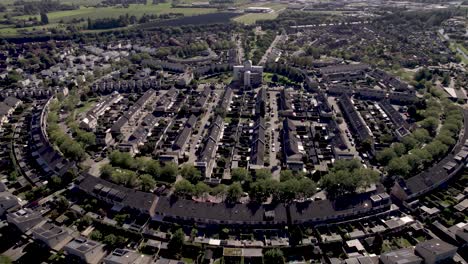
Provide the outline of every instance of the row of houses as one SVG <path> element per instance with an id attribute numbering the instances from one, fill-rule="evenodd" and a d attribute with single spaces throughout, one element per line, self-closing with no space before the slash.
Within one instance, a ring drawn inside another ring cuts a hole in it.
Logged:
<path id="1" fill-rule="evenodd" d="M 339 100 L 339 105 L 342 111 L 343 115 L 347 121 L 347 123 L 355 136 L 361 143 L 368 139 L 372 137 L 372 133 L 357 111 L 350 97 L 346 95 L 342 95 Z"/>
<path id="2" fill-rule="evenodd" d="M 155 221 L 183 223 L 195 223 L 203 225 L 267 225 L 284 225 L 289 221 L 294 224 L 319 224 L 327 222 L 342 221 L 361 215 L 368 215 L 390 209 L 391 202 L 388 195 L 384 193 L 375 194 L 365 193 L 353 198 L 347 197 L 333 201 L 327 200 L 308 202 L 294 202 L 288 206 L 284 204 L 237 204 L 227 205 L 223 203 L 206 203 L 183 199 L 171 196 L 167 197 L 163 196 L 159 197 L 153 194 L 127 188 L 90 175 L 81 175 L 77 182 L 77 188 L 81 191 L 113 206 L 116 211 L 126 208 L 138 214 L 146 215 Z M 376 200 L 375 195 L 381 197 Z"/>
<path id="3" fill-rule="evenodd" d="M 222 137 L 223 132 L 224 128 L 224 122 L 223 118 L 218 114 L 213 120 L 206 136 L 203 143 L 203 148 L 198 157 L 197 161 L 195 165 L 202 173 L 205 177 L 210 178 L 213 167 L 215 164 L 215 159 L 219 141 Z"/>
<path id="4" fill-rule="evenodd" d="M 113 104 L 118 103 L 122 98 L 123 100 L 123 96 L 117 92 L 113 92 L 112 94 L 106 97 L 102 98 L 101 99 L 92 109 L 87 112 L 85 116 L 81 119 L 80 126 L 82 128 L 91 131 L 95 131 L 98 124 L 98 120 L 100 116 L 101 116 L 108 111 Z"/>
<path id="5" fill-rule="evenodd" d="M 15 158 L 20 165 L 23 163 L 29 163 L 31 159 L 35 161 L 42 174 L 38 175 L 29 170 L 24 172 L 26 176 L 31 182 L 36 183 L 43 177 L 48 178 L 54 175 L 62 176 L 70 169 L 71 169 L 75 166 L 74 162 L 65 159 L 52 145 L 49 141 L 46 130 L 47 124 L 47 115 L 49 104 L 55 98 L 51 97 L 47 102 L 40 104 L 33 110 L 29 126 L 29 140 L 30 140 L 28 157 L 24 156 L 18 156 L 17 152 L 15 152 Z"/>
<path id="6" fill-rule="evenodd" d="M 256 119 L 254 126 L 251 146 L 251 151 L 249 165 L 250 169 L 262 168 L 264 165 L 264 157 L 267 143 L 265 137 L 266 126 L 265 125 L 265 119 L 261 116 Z"/>
<path id="7" fill-rule="evenodd" d="M 3 124 L 8 122 L 8 120 L 18 106 L 19 107 L 22 103 L 22 101 L 14 97 L 10 96 L 5 98 L 1 103 L 0 101 L 0 128 L 1 128 Z"/>
<path id="8" fill-rule="evenodd" d="M 447 183 L 452 177 L 465 167 L 468 156 L 468 112 L 464 109 L 464 127 L 463 136 L 456 144 L 450 153 L 448 154 L 441 160 L 428 169 L 414 176 L 407 179 L 399 179 L 393 187 L 391 192 L 393 196 L 402 201 L 410 202 L 414 200 L 418 197 L 432 190 Z"/>
<path id="9" fill-rule="evenodd" d="M 144 80 L 138 79 L 113 81 L 111 80 L 106 80 L 95 82 L 91 88 L 91 91 L 101 94 L 109 94 L 115 92 L 124 93 L 128 93 L 146 91 L 150 89 L 159 89 L 161 86 L 161 80 L 153 76 L 143 79 Z"/>

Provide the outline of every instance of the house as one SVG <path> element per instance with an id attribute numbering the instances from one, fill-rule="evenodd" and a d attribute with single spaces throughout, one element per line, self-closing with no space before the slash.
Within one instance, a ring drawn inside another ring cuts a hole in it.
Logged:
<path id="1" fill-rule="evenodd" d="M 142 254 L 135 251 L 124 249 L 115 249 L 114 251 L 103 259 L 103 263 L 106 264 L 148 264 L 152 263 L 152 257 L 147 255 Z"/>
<path id="2" fill-rule="evenodd" d="M 157 197 L 151 193 L 143 192 L 127 188 L 90 175 L 81 175 L 78 180 L 77 186 L 81 191 L 113 206 L 113 211 L 119 211 L 124 208 L 126 208 L 135 212 L 151 216 L 153 205 Z"/>
<path id="3" fill-rule="evenodd" d="M 53 224 L 49 223 L 45 223 L 41 226 L 37 227 L 32 230 L 32 234 L 35 239 L 41 241 L 49 247 L 55 250 L 61 250 L 72 238 L 71 231 L 66 228 L 57 226 Z"/>
<path id="4" fill-rule="evenodd" d="M 388 252 L 380 255 L 380 261 L 384 264 L 419 264 L 423 262 L 423 259 L 415 255 L 412 249 L 406 248 L 405 249 L 401 249 L 393 251 Z"/>
<path id="5" fill-rule="evenodd" d="M 0 115 L 9 117 L 14 111 L 14 108 L 4 103 L 5 102 L 0 102 Z"/>
<path id="6" fill-rule="evenodd" d="M 22 104 L 22 101 L 14 97 L 8 96 L 10 97 L 5 98 L 3 102 L 7 105 L 15 109 Z"/>
<path id="7" fill-rule="evenodd" d="M 259 117 L 256 121 L 255 124 L 252 141 L 251 146 L 250 165 L 249 163 L 250 168 L 255 169 L 260 168 L 264 166 L 264 158 L 266 141 L 265 136 L 265 121 L 263 117 Z"/>
<path id="8" fill-rule="evenodd" d="M 303 169 L 304 165 L 302 160 L 304 151 L 302 144 L 296 136 L 296 127 L 293 122 L 293 121 L 286 117 L 283 122 L 282 136 L 283 144 L 283 149 L 285 162 L 288 168 L 292 170 L 299 171 Z"/>
<path id="9" fill-rule="evenodd" d="M 223 248 L 223 253 L 224 263 L 228 264 L 231 263 L 263 263 L 263 256 L 262 249 L 260 248 L 225 248 L 227 247 Z"/>
<path id="10" fill-rule="evenodd" d="M 7 192 L 0 192 L 0 216 L 1 216 L 6 212 L 10 210 L 12 210 L 19 207 L 20 205 L 20 199 L 13 195 Z"/>
<path id="11" fill-rule="evenodd" d="M 233 69 L 233 81 L 237 82 L 241 85 L 239 86 L 248 87 L 256 87 L 262 84 L 263 78 L 262 73 L 263 75 L 263 67 L 261 66 L 254 66 L 252 65 L 252 61 L 248 60 L 246 61 L 245 61 L 243 65 L 234 66 Z"/>
<path id="12" fill-rule="evenodd" d="M 424 259 L 424 263 L 429 264 L 443 263 L 445 261 L 452 259 L 456 253 L 458 247 L 456 247 L 441 240 L 437 239 L 433 239 L 417 244 L 415 249 L 416 253 Z"/>
<path id="13" fill-rule="evenodd" d="M 102 258 L 104 257 L 105 253 L 103 244 L 83 237 L 78 237 L 69 242 L 65 247 L 64 250 L 67 254 L 75 256 L 79 258 L 83 261 L 90 264 L 95 264 L 99 263 Z"/>
<path id="14" fill-rule="evenodd" d="M 45 220 L 46 219 L 42 217 L 42 213 L 39 211 L 33 210 L 28 208 L 24 208 L 19 210 L 18 211 L 7 214 L 7 221 L 11 224 L 15 225 L 17 228 L 23 232 L 25 232 L 39 224 L 41 222 Z"/>
<path id="15" fill-rule="evenodd" d="M 223 132 L 224 126 L 223 127 L 224 122 L 222 117 L 218 115 L 214 120 L 208 133 L 206 137 L 205 137 L 203 150 L 201 152 L 195 165 L 199 169 L 201 170 L 202 174 L 209 178 L 211 175 L 217 149 L 217 145 L 220 139 Z"/>

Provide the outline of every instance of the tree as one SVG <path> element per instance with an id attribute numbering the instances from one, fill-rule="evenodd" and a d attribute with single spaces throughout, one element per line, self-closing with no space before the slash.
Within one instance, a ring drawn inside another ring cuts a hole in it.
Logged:
<path id="1" fill-rule="evenodd" d="M 184 197 L 193 195 L 195 190 L 193 185 L 187 180 L 184 179 L 177 182 L 174 187 L 174 193 L 175 195 Z"/>
<path id="2" fill-rule="evenodd" d="M 421 127 L 427 130 L 431 135 L 435 135 L 440 122 L 438 118 L 432 117 L 428 117 L 419 123 Z"/>
<path id="3" fill-rule="evenodd" d="M 144 174 L 140 176 L 141 187 L 142 191 L 148 191 L 152 190 L 155 187 L 156 183 L 156 182 L 152 176 L 148 174 Z"/>
<path id="4" fill-rule="evenodd" d="M 280 183 L 278 192 L 279 194 L 279 200 L 282 201 L 289 202 L 295 199 L 300 187 L 299 186 L 299 181 L 296 179 L 291 179 Z"/>
<path id="5" fill-rule="evenodd" d="M 242 197 L 243 191 L 240 183 L 236 182 L 234 183 L 228 187 L 227 191 L 227 195 L 226 200 L 229 202 L 236 202 Z"/>
<path id="6" fill-rule="evenodd" d="M 90 237 L 92 240 L 96 240 L 98 241 L 102 239 L 102 235 L 100 231 L 98 230 L 93 230 L 90 235 Z"/>
<path id="7" fill-rule="evenodd" d="M 113 171 L 114 173 L 114 168 L 109 164 L 103 164 L 100 169 L 101 177 L 105 179 L 109 179 L 112 175 Z"/>
<path id="8" fill-rule="evenodd" d="M 257 169 L 256 171 L 255 169 L 255 174 L 256 180 L 263 180 L 270 179 L 272 176 L 271 171 L 268 169 Z"/>
<path id="9" fill-rule="evenodd" d="M 117 242 L 117 237 L 113 234 L 109 234 L 104 237 L 104 243 L 108 245 L 108 246 L 112 248 L 116 246 Z"/>
<path id="10" fill-rule="evenodd" d="M 145 171 L 154 178 L 156 179 L 160 177 L 161 169 L 159 162 L 155 160 L 151 159 L 146 162 Z"/>
<path id="11" fill-rule="evenodd" d="M 161 170 L 161 178 L 165 181 L 170 182 L 174 182 L 176 179 L 178 172 L 178 167 L 175 163 L 171 162 L 166 162 L 168 163 L 165 163 Z"/>
<path id="12" fill-rule="evenodd" d="M 425 143 L 429 141 L 430 141 L 431 138 L 429 133 L 426 129 L 422 128 L 418 128 L 412 133 L 414 137 L 417 141 L 421 143 Z"/>
<path id="13" fill-rule="evenodd" d="M 218 197 L 224 197 L 226 195 L 227 189 L 226 185 L 222 184 L 220 184 L 211 189 L 211 190 L 210 194 L 215 196 Z"/>
<path id="14" fill-rule="evenodd" d="M 280 180 L 281 182 L 289 180 L 295 178 L 294 174 L 292 170 L 281 170 L 280 175 Z"/>
<path id="15" fill-rule="evenodd" d="M 270 179 L 266 179 L 268 180 L 260 180 L 255 182 L 251 184 L 249 193 L 252 200 L 259 202 L 263 202 L 267 200 L 270 196 L 278 191 L 278 182 L 274 180 Z"/>
<path id="16" fill-rule="evenodd" d="M 378 152 L 376 156 L 376 161 L 383 165 L 389 164 L 388 163 L 388 162 L 397 156 L 394 149 L 390 147 L 391 148 L 386 148 L 381 151 Z"/>
<path id="17" fill-rule="evenodd" d="M 125 169 L 129 169 L 134 168 L 135 164 L 134 160 L 130 153 L 117 151 L 113 151 L 109 156 L 110 163 L 114 166 L 120 167 Z"/>
<path id="18" fill-rule="evenodd" d="M 174 255 L 179 255 L 185 242 L 185 234 L 181 228 L 177 230 L 172 235 L 170 240 L 168 244 L 168 250 Z"/>
<path id="19" fill-rule="evenodd" d="M 405 157 L 398 157 L 393 159 L 392 159 L 387 166 L 386 169 L 390 175 L 397 175 L 401 176 L 406 177 L 411 169 L 411 167 L 408 162 L 408 159 Z"/>
<path id="20" fill-rule="evenodd" d="M 275 83 L 279 81 L 279 78 L 277 74 L 273 74 L 271 80 L 271 81 Z"/>
<path id="21" fill-rule="evenodd" d="M 64 197 L 63 196 L 59 196 L 57 200 L 57 209 L 61 212 L 63 212 L 68 209 L 69 205 L 69 201 Z"/>
<path id="22" fill-rule="evenodd" d="M 194 195 L 198 197 L 201 197 L 206 194 L 210 191 L 210 187 L 206 184 L 203 182 L 198 182 L 194 187 Z"/>
<path id="23" fill-rule="evenodd" d="M 232 180 L 235 181 L 242 182 L 247 181 L 251 181 L 251 176 L 248 170 L 244 168 L 236 168 L 231 171 Z"/>
<path id="24" fill-rule="evenodd" d="M 392 144 L 392 147 L 396 155 L 396 156 L 400 156 L 406 153 L 407 148 L 406 148 L 404 144 L 397 142 Z"/>
<path id="25" fill-rule="evenodd" d="M 49 23 L 48 15 L 46 13 L 42 12 L 40 13 L 41 23 L 44 25 L 50 24 Z"/>
<path id="26" fill-rule="evenodd" d="M 202 176 L 200 171 L 192 165 L 186 164 L 188 165 L 184 165 L 181 169 L 181 174 L 184 179 L 186 179 L 192 183 L 195 184 L 201 180 L 202 180 Z"/>
<path id="27" fill-rule="evenodd" d="M 282 250 L 277 248 L 273 248 L 266 251 L 264 255 L 264 263 L 273 264 L 284 264 L 285 262 L 284 254 L 283 254 Z"/>

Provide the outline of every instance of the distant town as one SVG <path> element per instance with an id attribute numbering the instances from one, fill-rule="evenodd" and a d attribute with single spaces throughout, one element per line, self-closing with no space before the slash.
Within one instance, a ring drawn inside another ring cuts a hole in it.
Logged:
<path id="1" fill-rule="evenodd" d="M 0 239 L 0 263 L 178 264 L 183 263 L 211 264 L 250 263 L 407 264 L 468 263 L 468 95 L 468 1 L 423 0 L 396 1 L 364 0 L 310 1 L 306 0 L 268 1 L 218 0 L 195 2 L 188 0 L 7 0 L 0 2 Z"/>

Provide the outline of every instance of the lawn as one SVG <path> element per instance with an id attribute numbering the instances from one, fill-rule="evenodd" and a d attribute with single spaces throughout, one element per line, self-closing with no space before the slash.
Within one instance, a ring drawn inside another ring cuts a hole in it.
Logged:
<path id="1" fill-rule="evenodd" d="M 410 82 L 414 80 L 414 76 L 415 72 L 409 70 L 405 70 L 403 67 L 402 69 L 396 70 L 391 70 L 391 73 L 399 77 L 403 80 L 407 82 Z"/>

